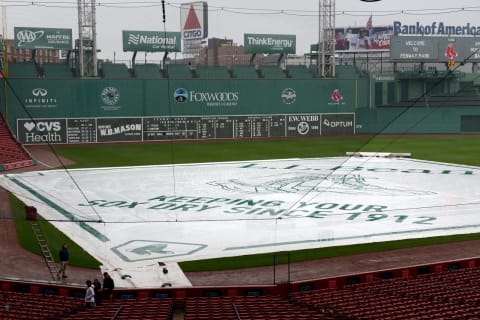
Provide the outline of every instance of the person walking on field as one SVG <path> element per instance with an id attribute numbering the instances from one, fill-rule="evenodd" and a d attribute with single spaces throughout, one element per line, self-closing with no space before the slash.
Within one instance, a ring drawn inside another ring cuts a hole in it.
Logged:
<path id="1" fill-rule="evenodd" d="M 68 245 L 64 243 L 62 246 L 61 250 L 59 252 L 60 265 L 60 269 L 58 273 L 58 277 L 67 278 L 66 271 L 69 259 L 69 252 L 67 246 Z"/>

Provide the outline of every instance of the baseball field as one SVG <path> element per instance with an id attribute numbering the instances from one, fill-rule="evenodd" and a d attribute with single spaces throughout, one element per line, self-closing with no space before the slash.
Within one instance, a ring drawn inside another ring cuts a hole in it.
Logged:
<path id="1" fill-rule="evenodd" d="M 268 140 L 226 140 L 195 142 L 182 141 L 157 143 L 133 144 L 113 144 L 44 146 L 60 159 L 71 159 L 75 164 L 63 167 L 67 171 L 74 168 L 92 168 L 126 166 L 138 166 L 170 164 L 174 166 L 178 164 L 253 160 L 332 157 L 345 156 L 346 152 L 410 153 L 412 158 L 416 159 L 471 166 L 480 166 L 480 141 L 477 135 L 457 135 L 447 136 L 439 135 L 419 136 L 399 135 L 397 136 L 366 136 Z M 289 252 L 289 258 L 291 262 L 367 252 L 378 251 L 480 238 L 480 234 L 471 233 L 429 238 L 423 238 L 313 249 Z M 183 271 L 215 270 L 268 265 L 272 263 L 272 254 L 263 253 L 253 255 L 184 262 L 180 264 Z M 72 253 L 72 265 L 95 268 L 99 264 L 79 247 L 46 221 L 42 222 L 49 244 L 53 247 L 58 247 L 63 242 L 69 242 Z M 12 195 L 12 201 L 17 220 L 17 229 L 22 245 L 35 253 L 38 247 L 29 230 L 30 226 L 24 219 L 23 205 Z M 286 262 L 287 255 L 280 255 L 275 262 L 279 263 Z"/>

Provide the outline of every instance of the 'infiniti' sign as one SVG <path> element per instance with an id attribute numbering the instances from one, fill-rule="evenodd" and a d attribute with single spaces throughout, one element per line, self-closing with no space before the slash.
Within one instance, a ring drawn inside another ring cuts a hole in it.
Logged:
<path id="1" fill-rule="evenodd" d="M 42 88 L 36 88 L 32 90 L 32 95 L 36 97 L 40 97 L 39 96 L 43 97 L 47 95 L 48 93 L 48 91 L 46 89 Z"/>
<path id="2" fill-rule="evenodd" d="M 49 93 L 47 89 L 39 87 L 32 89 L 31 94 L 31 96 L 24 97 L 24 101 L 25 107 L 30 108 L 52 108 L 57 107 L 57 101 L 56 97 L 52 97 Z"/>

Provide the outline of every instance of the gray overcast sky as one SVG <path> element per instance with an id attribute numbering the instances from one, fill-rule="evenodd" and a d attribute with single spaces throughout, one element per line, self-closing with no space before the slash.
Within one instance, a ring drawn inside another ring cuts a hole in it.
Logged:
<path id="1" fill-rule="evenodd" d="M 243 44 L 243 33 L 290 34 L 296 34 L 298 55 L 308 52 L 310 44 L 317 42 L 319 21 L 318 16 L 319 0 L 209 0 L 209 37 L 216 37 L 233 39 L 235 43 Z M 400 21 L 404 24 L 419 22 L 423 24 L 429 24 L 435 21 L 453 25 L 463 25 L 470 21 L 470 25 L 480 26 L 480 2 L 476 0 L 407 0 L 401 1 L 385 0 L 375 3 L 365 3 L 358 0 L 336 0 L 336 27 L 365 25 L 371 13 L 374 26 L 390 25 L 395 21 Z M 158 31 L 180 31 L 180 4 L 193 1 L 166 1 L 166 20 L 165 27 L 162 21 L 161 0 L 96 0 L 97 36 L 98 48 L 102 50 L 98 57 L 113 59 L 114 53 L 117 60 L 130 60 L 132 52 L 123 53 L 122 48 L 122 30 L 135 30 Z M 0 5 L 5 8 L 7 37 L 13 38 L 13 27 L 33 27 L 72 28 L 75 40 L 78 36 L 77 13 L 77 0 L 0 0 Z M 148 59 L 161 59 L 161 54 L 148 54 Z M 136 59 L 142 59 L 144 55 L 139 53 Z"/>

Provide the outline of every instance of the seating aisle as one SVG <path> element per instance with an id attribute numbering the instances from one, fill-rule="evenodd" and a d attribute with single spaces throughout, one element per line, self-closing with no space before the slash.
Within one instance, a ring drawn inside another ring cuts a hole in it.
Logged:
<path id="1" fill-rule="evenodd" d="M 0 114 L 0 172 L 13 169 L 30 166 L 34 164 L 34 162 L 29 154 L 23 147 L 15 138 L 10 130 L 10 129 L 2 114 Z"/>

